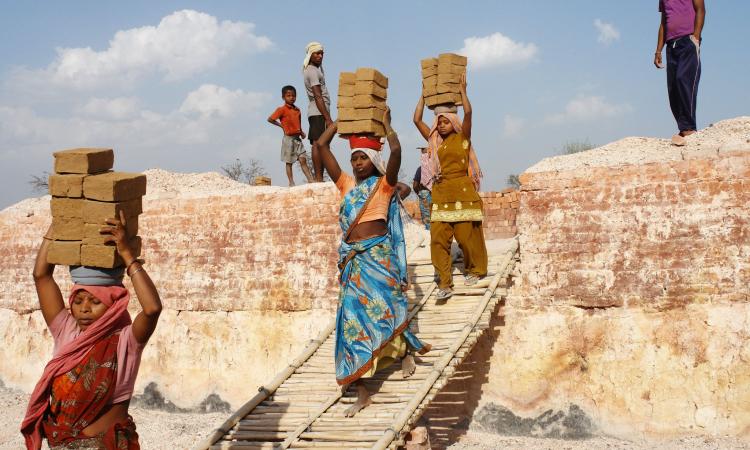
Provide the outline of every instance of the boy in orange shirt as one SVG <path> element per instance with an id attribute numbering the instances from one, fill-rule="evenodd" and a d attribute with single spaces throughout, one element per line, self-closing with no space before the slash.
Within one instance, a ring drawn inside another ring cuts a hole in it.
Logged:
<path id="1" fill-rule="evenodd" d="M 286 172 L 289 182 L 290 187 L 295 185 L 293 178 L 292 166 L 295 161 L 299 161 L 301 168 L 309 184 L 314 180 L 307 164 L 306 153 L 302 140 L 306 136 L 301 127 L 301 111 L 295 106 L 296 96 L 296 90 L 293 86 L 287 85 L 282 88 L 282 98 L 285 104 L 277 108 L 267 119 L 269 123 L 281 127 L 284 133 L 281 150 L 281 160 L 286 163 Z"/>

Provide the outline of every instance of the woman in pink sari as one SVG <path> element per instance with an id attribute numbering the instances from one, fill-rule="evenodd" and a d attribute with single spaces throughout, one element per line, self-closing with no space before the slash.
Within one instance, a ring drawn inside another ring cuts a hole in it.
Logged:
<path id="1" fill-rule="evenodd" d="M 69 270 L 74 283 L 68 301 L 70 310 L 66 308 L 60 289 L 53 277 L 54 265 L 46 263 L 50 240 L 46 236 L 39 250 L 34 269 L 34 278 L 42 314 L 55 341 L 54 352 L 32 394 L 21 428 L 28 450 L 39 450 L 45 438 L 51 450 L 78 449 L 120 449 L 139 450 L 138 436 L 128 410 L 143 348 L 155 329 L 162 307 L 156 288 L 129 246 L 125 229 L 125 217 L 121 214 L 120 220 L 110 219 L 100 232 L 110 235 L 106 240 L 115 245 L 126 266 L 116 269 L 101 269 L 77 266 Z M 128 312 L 129 293 L 122 283 L 124 272 L 130 277 L 142 310 L 132 321 Z"/>

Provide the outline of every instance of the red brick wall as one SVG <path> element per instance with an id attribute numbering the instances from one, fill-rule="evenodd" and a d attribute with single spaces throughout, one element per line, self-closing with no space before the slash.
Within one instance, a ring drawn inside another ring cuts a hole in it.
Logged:
<path id="1" fill-rule="evenodd" d="M 517 232 L 516 221 L 516 217 L 519 206 L 519 192 L 513 189 L 506 189 L 500 192 L 483 192 L 479 194 L 483 201 L 484 213 L 485 218 L 483 224 L 486 239 L 501 239 L 515 236 Z M 417 220 L 422 219 L 417 200 L 409 200 L 404 203 L 409 214 Z"/>
<path id="2" fill-rule="evenodd" d="M 622 306 L 644 306 L 659 309 L 668 309 L 695 302 L 747 301 L 750 276 L 750 152 L 731 152 L 716 156 L 645 164 L 587 168 L 573 171 L 523 173 L 518 224 L 520 235 L 522 276 L 517 283 L 520 297 L 536 303 L 565 303 L 587 307 Z"/>

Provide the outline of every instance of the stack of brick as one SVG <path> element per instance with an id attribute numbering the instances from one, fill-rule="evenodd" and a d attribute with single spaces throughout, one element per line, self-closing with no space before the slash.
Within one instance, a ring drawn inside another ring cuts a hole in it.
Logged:
<path id="1" fill-rule="evenodd" d="M 104 242 L 110 236 L 99 232 L 106 225 L 106 219 L 119 218 L 121 210 L 126 218 L 126 230 L 133 250 L 139 257 L 141 248 L 141 238 L 137 236 L 139 215 L 142 211 L 142 198 L 146 192 L 146 176 L 141 174 L 113 172 L 114 154 L 112 149 L 83 148 L 55 152 L 55 173 L 49 177 L 49 191 L 52 197 L 50 205 L 52 218 L 51 236 L 53 240 L 48 251 L 48 263 L 62 265 L 81 265 L 106 268 L 112 268 L 124 264 L 113 244 Z"/>
<path id="2" fill-rule="evenodd" d="M 355 134 L 372 134 L 376 136 L 384 136 L 383 116 L 386 109 L 386 103 L 388 83 L 388 78 L 374 68 L 360 68 L 355 72 L 342 72 L 339 79 L 338 98 L 338 130 L 341 135 Z"/>
<path id="3" fill-rule="evenodd" d="M 421 61 L 423 85 L 423 96 L 425 100 L 425 104 L 431 109 L 439 105 L 461 105 L 460 84 L 461 76 L 466 73 L 467 57 L 450 53 L 439 54 L 438 58 L 428 58 Z"/>

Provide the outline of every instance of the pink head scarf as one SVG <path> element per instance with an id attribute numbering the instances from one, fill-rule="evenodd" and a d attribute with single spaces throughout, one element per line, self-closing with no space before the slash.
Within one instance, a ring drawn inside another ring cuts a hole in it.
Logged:
<path id="1" fill-rule="evenodd" d="M 462 129 L 460 120 L 456 113 L 443 112 L 436 114 L 434 122 L 429 135 L 429 158 L 432 171 L 432 175 L 433 181 L 441 176 L 441 169 L 438 154 L 438 149 L 444 140 L 437 131 L 438 118 L 442 116 L 448 119 L 451 123 L 456 133 L 461 133 Z M 472 144 L 470 144 L 469 151 L 469 166 L 468 171 L 476 190 L 479 191 L 481 180 L 483 176 L 475 151 Z"/>
<path id="2" fill-rule="evenodd" d="M 124 286 L 85 286 L 76 284 L 72 288 L 68 303 L 71 304 L 78 291 L 83 290 L 91 294 L 108 306 L 107 311 L 73 340 L 57 349 L 52 359 L 48 362 L 40 379 L 31 395 L 25 418 L 22 423 L 21 431 L 25 438 L 27 450 L 40 450 L 42 443 L 42 438 L 40 429 L 43 416 L 48 406 L 50 391 L 54 378 L 71 370 L 82 360 L 96 343 L 132 323 L 130 316 L 127 310 L 130 294 Z"/>

